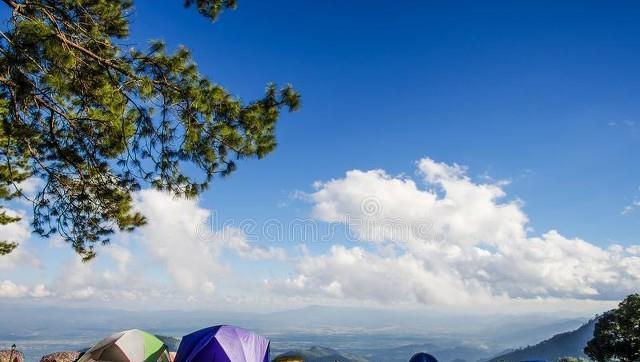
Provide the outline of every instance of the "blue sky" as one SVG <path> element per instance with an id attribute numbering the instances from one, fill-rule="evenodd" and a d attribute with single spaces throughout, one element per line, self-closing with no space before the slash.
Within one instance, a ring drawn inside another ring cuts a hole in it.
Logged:
<path id="1" fill-rule="evenodd" d="M 349 169 L 383 168 L 392 173 L 413 172 L 413 162 L 424 156 L 468 166 L 472 175 L 485 174 L 514 181 L 508 188 L 509 195 L 523 199 L 535 229 L 559 228 L 571 235 L 587 236 L 596 241 L 638 241 L 638 215 L 621 216 L 620 211 L 640 194 L 640 168 L 636 166 L 639 135 L 637 96 L 640 79 L 640 30 L 637 25 L 640 7 L 632 2 L 488 2 L 358 1 L 317 3 L 281 1 L 241 1 L 237 11 L 225 13 L 216 25 L 182 8 L 178 2 L 137 1 L 131 34 L 137 44 L 151 38 L 188 46 L 205 74 L 247 100 L 259 96 L 266 82 L 291 83 L 303 94 L 304 108 L 298 113 L 284 117 L 278 128 L 279 149 L 265 160 L 244 162 L 233 177 L 215 185 L 202 202 L 231 215 L 246 216 L 247 207 L 262 216 L 291 215 L 298 212 L 273 207 L 293 190 L 306 189 L 315 181 L 339 176 Z"/>
<path id="2" fill-rule="evenodd" d="M 214 210 L 220 219 L 287 220 L 308 217 L 316 219 L 324 229 L 335 217 L 318 209 L 321 199 L 341 210 L 336 201 L 356 196 L 324 186 L 331 179 L 350 181 L 345 171 L 383 169 L 387 177 L 399 181 L 413 179 L 422 191 L 443 188 L 442 179 L 426 183 L 422 179 L 438 171 L 461 180 L 453 164 L 467 166 L 465 175 L 476 185 L 496 183 L 505 195 L 497 204 L 514 204 L 529 220 L 521 225 L 532 238 L 556 229 L 567 239 L 578 238 L 604 250 L 615 244 L 627 249 L 640 243 L 638 228 L 640 210 L 624 209 L 640 198 L 640 169 L 638 165 L 640 62 L 640 4 L 632 1 L 603 2 L 427 1 L 239 1 L 238 10 L 225 12 L 214 24 L 191 10 L 183 10 L 181 1 L 137 0 L 133 12 L 130 43 L 143 46 L 149 39 L 163 39 L 172 47 L 186 45 L 203 73 L 247 101 L 259 97 L 267 82 L 290 83 L 303 94 L 303 106 L 299 112 L 284 115 L 278 125 L 279 147 L 265 159 L 241 161 L 238 171 L 226 180 L 217 180 L 196 204 L 203 210 Z M 267 279 L 288 276 L 292 280 L 312 270 L 300 270 L 299 241 L 269 242 L 260 239 L 261 247 L 282 248 L 295 261 L 259 260 L 224 254 L 237 275 Z M 34 241 L 29 245 L 41 259 L 53 262 L 30 271 L 12 271 L 11 280 L 23 284 L 52 283 L 57 270 L 70 258 L 71 251 L 48 247 L 46 242 Z M 620 285 L 599 287 L 599 294 L 566 289 L 566 283 L 543 287 L 543 298 L 613 299 L 632 289 L 640 274 L 620 277 Z M 386 247 L 337 237 L 330 243 L 309 243 L 311 264 L 327 261 L 333 247 L 362 248 L 373 264 Z M 361 293 L 349 293 L 339 275 L 311 283 L 318 289 L 340 285 L 337 299 L 385 302 Z M 527 298 L 535 296 L 534 287 L 513 292 L 512 287 L 498 285 L 490 293 Z M 149 268 L 157 280 L 168 276 L 167 264 L 159 263 Z M 137 259 L 146 252 L 136 241 L 123 244 Z M 396 246 L 395 254 L 416 257 L 420 252 Z M 638 258 L 632 253 L 624 260 L 637 270 Z M 417 161 L 432 160 L 421 169 Z M 318 188 L 311 186 L 318 180 L 326 183 Z M 298 303 L 296 292 L 288 291 Z"/>

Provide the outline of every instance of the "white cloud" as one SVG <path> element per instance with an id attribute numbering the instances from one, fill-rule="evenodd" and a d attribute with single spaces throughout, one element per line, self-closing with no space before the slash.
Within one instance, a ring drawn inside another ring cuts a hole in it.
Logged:
<path id="1" fill-rule="evenodd" d="M 50 248 L 58 249 L 67 247 L 67 243 L 65 241 L 61 236 L 56 234 L 49 237 L 48 244 Z"/>
<path id="2" fill-rule="evenodd" d="M 32 291 L 30 292 L 30 296 L 36 298 L 41 298 L 50 296 L 52 294 L 47 288 L 44 284 L 37 284 L 37 285 L 33 287 Z"/>
<path id="3" fill-rule="evenodd" d="M 123 246 L 116 244 L 112 244 L 105 248 L 103 253 L 96 259 L 84 263 L 79 257 L 75 255 L 63 265 L 57 277 L 50 286 L 53 291 L 46 295 L 62 299 L 80 300 L 87 299 L 98 300 L 106 302 L 120 302 L 124 300 L 144 300 L 154 296 L 162 295 L 167 292 L 151 281 L 146 279 L 144 274 L 138 269 L 132 269 L 131 266 L 136 264 L 130 251 Z M 34 292 L 39 287 L 35 286 Z"/>
<path id="4" fill-rule="evenodd" d="M 10 280 L 5 280 L 0 283 L 0 298 L 20 298 L 29 296 L 35 298 L 40 298 L 45 297 L 51 295 L 51 294 L 43 284 L 39 284 L 31 288 L 25 285 L 17 284 Z"/>
<path id="5" fill-rule="evenodd" d="M 298 276 L 280 281 L 269 282 L 269 286 L 274 289 L 282 290 L 294 296 L 319 294 L 337 298 L 373 299 L 384 303 L 393 302 L 412 301 L 450 305 L 470 302 L 487 293 L 479 283 L 469 284 L 449 272 L 443 272 L 425 265 L 423 260 L 408 253 L 395 257 L 385 257 L 358 247 L 349 248 L 335 244 L 328 255 L 312 256 L 307 255 L 301 259 L 298 265 Z"/>
<path id="6" fill-rule="evenodd" d="M 16 284 L 9 280 L 5 280 L 0 283 L 0 298 L 16 298 L 25 296 L 28 292 L 28 287 L 21 285 Z"/>
<path id="7" fill-rule="evenodd" d="M 219 245 L 211 242 L 202 236 L 206 229 L 207 222 L 211 212 L 198 206 L 196 200 L 176 198 L 169 194 L 153 190 L 143 190 L 136 195 L 135 205 L 148 219 L 148 224 L 140 229 L 140 239 L 151 255 L 162 262 L 178 288 L 188 292 L 196 292 L 204 289 L 211 290 L 213 285 L 213 277 L 224 272 L 217 261 L 219 253 Z"/>
<path id="8" fill-rule="evenodd" d="M 21 212 L 12 209 L 4 208 L 0 211 L 7 213 L 6 214 L 11 217 L 19 217 L 23 218 L 19 221 L 11 223 L 4 225 L 0 224 L 0 235 L 2 235 L 3 240 L 8 240 L 20 242 L 25 240 L 29 238 L 30 233 L 28 224 L 25 220 L 25 214 Z"/>
<path id="9" fill-rule="evenodd" d="M 496 200 L 506 195 L 500 186 L 489 184 L 475 184 L 465 175 L 462 167 L 455 164 L 451 166 L 428 159 L 422 159 L 418 165 L 419 171 L 431 189 L 420 189 L 413 180 L 401 177 L 391 177 L 382 170 L 364 171 L 354 170 L 348 172 L 344 178 L 316 184 L 318 190 L 311 195 L 314 203 L 313 214 L 322 221 L 335 222 L 347 221 L 364 240 L 394 239 L 394 241 L 404 241 L 414 236 L 411 227 L 420 228 L 425 237 L 439 238 L 446 234 L 449 243 L 464 245 L 473 245 L 480 241 L 491 243 L 523 238 L 526 232 L 521 226 L 527 222 L 527 216 L 522 212 L 520 203 L 515 201 L 501 203 Z M 446 197 L 440 197 L 439 192 L 443 192 Z M 405 226 L 408 230 L 397 230 Z"/>
<path id="10" fill-rule="evenodd" d="M 229 250 L 232 251 L 241 257 L 252 260 L 261 260 L 268 259 L 285 260 L 287 256 L 284 249 L 275 247 L 263 247 L 259 245 L 251 245 L 244 232 L 238 228 L 227 227 L 222 230 L 212 235 L 210 239 L 219 243 Z"/>
<path id="11" fill-rule="evenodd" d="M 519 200 L 508 200 L 502 184 L 475 183 L 467 176 L 465 167 L 440 163 L 425 157 L 416 165 L 425 187 L 419 187 L 411 178 L 390 176 L 382 170 L 362 171 L 349 171 L 344 178 L 316 184 L 317 191 L 309 195 L 313 202 L 313 216 L 328 222 L 346 222 L 360 240 L 375 242 L 352 248 L 333 246 L 329 254 L 303 257 L 298 262 L 295 275 L 288 279 L 268 281 L 269 286 L 280 291 L 384 302 L 397 301 L 411 301 L 429 304 L 453 304 L 519 298 L 540 298 L 617 299 L 640 286 L 640 257 L 633 252 L 636 247 L 626 249 L 619 247 L 605 249 L 578 238 L 567 238 L 554 229 L 538 236 L 529 235 L 528 219 Z M 389 256 L 388 246 L 397 251 Z"/>
<path id="12" fill-rule="evenodd" d="M 18 187 L 23 194 L 27 197 L 31 199 L 35 196 L 38 191 L 43 185 L 43 180 L 38 177 L 31 177 L 18 184 Z"/>
<path id="13" fill-rule="evenodd" d="M 123 273 L 127 270 L 127 267 L 132 258 L 132 253 L 126 248 L 122 246 L 117 244 L 113 244 L 108 247 L 104 250 L 106 254 L 110 256 L 116 263 L 120 272 Z"/>
<path id="14" fill-rule="evenodd" d="M 12 269 L 21 265 L 26 265 L 34 267 L 37 267 L 41 264 L 38 258 L 28 246 L 28 241 L 31 233 L 30 232 L 29 226 L 26 215 L 22 212 L 6 208 L 1 209 L 10 216 L 18 216 L 23 218 L 20 221 L 4 225 L 0 225 L 0 240 L 5 240 L 15 242 L 19 244 L 10 254 L 0 257 L 0 269 Z"/>
<path id="15" fill-rule="evenodd" d="M 135 199 L 135 205 L 148 219 L 148 224 L 140 229 L 140 239 L 152 256 L 161 261 L 179 289 L 191 293 L 211 294 L 215 289 L 215 280 L 230 272 L 220 261 L 221 254 L 227 250 L 247 259 L 285 258 L 284 251 L 278 248 L 266 248 L 250 244 L 241 230 L 229 227 L 218 230 L 210 230 L 209 220 L 211 215 L 210 211 L 199 206 L 196 200 L 176 198 L 169 194 L 153 190 L 145 190 L 138 193 Z"/>
<path id="16" fill-rule="evenodd" d="M 635 245 L 637 246 L 631 246 L 627 248 L 626 247 L 626 251 L 630 254 L 635 255 L 639 255 L 640 257 L 640 245 Z"/>
<path id="17" fill-rule="evenodd" d="M 604 248 L 579 238 L 568 237 L 555 230 L 533 235 L 521 201 L 507 198 L 504 183 L 486 178 L 483 183 L 472 180 L 463 166 L 441 163 L 425 158 L 417 163 L 418 177 L 392 176 L 381 170 L 351 170 L 344 177 L 314 184 L 316 191 L 303 197 L 313 203 L 312 214 L 320 221 L 346 223 L 360 242 L 357 246 L 333 245 L 326 254 L 310 254 L 307 248 L 294 263 L 294 271 L 290 277 L 269 279 L 266 284 L 274 294 L 250 295 L 265 300 L 287 294 L 291 299 L 355 301 L 383 303 L 417 303 L 443 305 L 491 304 L 497 302 L 554 300 L 561 301 L 618 299 L 640 286 L 640 246 L 614 246 Z M 250 260 L 288 260 L 283 249 L 261 245 L 252 241 L 239 229 L 230 227 L 214 230 L 208 222 L 212 215 L 195 200 L 180 199 L 159 191 L 144 190 L 134 195 L 135 207 L 148 217 L 148 224 L 132 234 L 117 234 L 113 244 L 99 249 L 99 259 L 85 264 L 75 257 L 63 265 L 51 283 L 17 284 L 8 279 L 0 283 L 0 298 L 50 298 L 107 301 L 188 299 L 195 302 L 218 298 L 243 298 L 251 291 L 234 295 L 216 282 L 234 274 L 226 255 L 231 254 Z M 29 227 L 25 221 L 0 228 L 0 232 L 22 242 L 21 246 L 9 256 L 0 258 L 0 268 L 13 268 L 22 264 L 38 266 L 39 260 L 28 247 Z M 169 275 L 170 282 L 147 279 L 146 268 L 158 266 Z M 53 248 L 63 243 L 51 242 Z"/>
<path id="18" fill-rule="evenodd" d="M 622 215 L 627 215 L 629 214 L 639 207 L 640 207 L 640 201 L 638 200 L 633 200 L 630 205 L 625 206 L 621 212 Z"/>
<path id="19" fill-rule="evenodd" d="M 0 292 L 0 297 L 16 297 L 78 299 L 98 298 L 105 301 L 121 300 L 126 297 L 130 299 L 131 293 L 142 298 L 153 293 L 151 285 L 145 280 L 143 275 L 134 273 L 128 268 L 133 256 L 130 250 L 119 244 L 115 243 L 100 249 L 101 256 L 99 259 L 102 265 L 96 267 L 97 260 L 88 263 L 83 262 L 67 248 L 63 249 L 73 255 L 60 268 L 51 272 L 53 281 L 45 284 L 37 280 L 33 286 L 23 285 L 18 285 L 10 281 L 5 281 Z M 19 241 L 19 246 L 10 254 L 0 257 L 0 267 L 15 272 L 20 272 L 20 267 L 41 267 L 41 263 L 34 250 L 29 248 L 30 240 L 30 231 L 25 214 L 20 214 L 24 218 L 20 222 L 7 225 L 0 226 L 0 231 L 5 239 Z M 49 247 L 56 248 L 64 248 L 65 244 L 62 238 L 56 235 L 49 242 Z M 17 214 L 16 210 L 10 212 Z"/>
<path id="20" fill-rule="evenodd" d="M 608 126 L 612 127 L 623 126 L 631 128 L 636 126 L 637 122 L 630 120 L 625 120 L 621 122 L 612 121 L 608 122 Z"/>
<path id="21" fill-rule="evenodd" d="M 134 207 L 142 212 L 148 219 L 148 223 L 132 234 L 120 233 L 113 237 L 114 242 L 98 249 L 98 258 L 89 262 L 83 262 L 75 255 L 61 265 L 60 270 L 55 270 L 52 282 L 33 286 L 17 285 L 10 281 L 5 281 L 0 297 L 21 297 L 69 299 L 85 299 L 105 301 L 140 300 L 157 297 L 165 300 L 191 297 L 195 300 L 215 295 L 217 279 L 231 276 L 232 268 L 224 263 L 226 252 L 248 260 L 287 259 L 283 248 L 267 247 L 250 242 L 241 229 L 229 227 L 213 231 L 208 223 L 211 212 L 199 206 L 198 201 L 174 197 L 168 193 L 152 190 L 144 190 L 134 194 Z M 39 260 L 28 247 L 30 232 L 25 220 L 0 227 L 3 237 L 20 242 L 20 246 L 9 255 L 0 258 L 0 267 L 13 270 L 20 265 L 39 266 Z M 158 262 L 169 276 L 171 283 L 152 273 L 144 273 L 147 268 Z M 55 235 L 49 243 L 48 247 L 66 249 L 63 239 Z M 139 243 L 143 248 L 137 247 L 134 255 L 133 243 Z"/>

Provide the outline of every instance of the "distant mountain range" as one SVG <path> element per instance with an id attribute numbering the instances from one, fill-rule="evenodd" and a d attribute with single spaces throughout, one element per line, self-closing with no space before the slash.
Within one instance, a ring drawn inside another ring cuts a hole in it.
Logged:
<path id="1" fill-rule="evenodd" d="M 492 359 L 488 362 L 497 362 L 501 361 L 510 362 L 516 362 L 526 360 L 535 360 L 556 361 L 558 358 L 570 356 L 575 357 L 586 357 L 583 350 L 587 343 L 593 336 L 596 320 L 595 318 L 574 331 L 558 334 L 538 344 L 515 350 Z"/>
<path id="2" fill-rule="evenodd" d="M 410 357 L 419 352 L 427 352 L 433 355 L 441 362 L 468 362 L 489 358 L 492 354 L 486 350 L 478 347 L 461 345 L 448 347 L 441 347 L 426 343 L 428 344 L 414 344 L 388 349 L 384 349 L 374 350 L 366 354 L 367 360 L 372 361 L 401 362 L 407 362 Z"/>
<path id="3" fill-rule="evenodd" d="M 437 357 L 439 361 L 444 362 L 457 361 L 455 362 L 476 361 L 487 356 L 486 351 L 471 347 L 462 347 L 442 348 L 429 344 L 414 344 L 393 348 L 384 348 L 362 351 L 359 353 L 353 353 L 339 352 L 330 348 L 319 346 L 313 346 L 304 350 L 296 349 L 277 355 L 274 360 L 283 357 L 296 357 L 304 359 L 305 362 L 359 362 L 374 361 L 397 362 L 407 362 L 411 356 L 420 351 L 427 351 Z"/>
<path id="4" fill-rule="evenodd" d="M 306 350 L 293 350 L 280 356 L 295 355 L 304 357 L 306 362 L 324 362 L 328 361 L 349 362 L 374 361 L 386 361 L 391 362 L 408 360 L 410 356 L 419 351 L 427 351 L 443 362 L 468 362 L 477 361 L 498 362 L 543 361 L 553 362 L 562 357 L 586 357 L 583 350 L 587 343 L 593 336 L 596 319 L 592 319 L 573 331 L 556 334 L 552 337 L 534 345 L 506 352 L 496 357 L 487 360 L 487 351 L 476 347 L 466 346 L 460 346 L 443 349 L 431 344 L 414 344 L 392 348 L 371 349 L 361 354 L 362 358 L 347 354 L 341 354 L 330 348 L 314 346 Z"/>
<path id="5" fill-rule="evenodd" d="M 185 311 L 134 311 L 13 304 L 0 302 L 0 349 L 15 344 L 25 353 L 26 360 L 38 360 L 42 355 L 56 351 L 83 350 L 115 331 L 136 328 L 164 336 L 182 336 L 206 326 L 221 324 L 237 325 L 254 331 L 271 339 L 271 355 L 276 356 L 287 351 L 326 352 L 331 356 L 332 351 L 337 353 L 335 360 L 351 362 L 369 361 L 406 362 L 415 352 L 422 351 L 434 354 L 441 362 L 464 361 L 470 362 L 487 361 L 498 355 L 507 356 L 514 346 L 533 345 L 559 333 L 575 329 L 584 324 L 587 319 L 570 311 L 551 314 L 481 314 L 442 313 L 428 308 L 412 309 L 375 309 L 348 307 L 311 306 L 299 309 L 265 313 L 251 313 L 201 310 Z M 560 351 L 566 354 L 581 355 L 582 348 L 591 335 L 592 328 L 576 348 Z M 177 349 L 179 338 L 163 337 L 171 350 Z M 332 346 L 327 348 L 310 346 Z"/>
<path id="6" fill-rule="evenodd" d="M 534 345 L 503 353 L 496 357 L 487 360 L 487 351 L 479 348 L 468 346 L 460 346 L 443 349 L 431 344 L 414 344 L 391 348 L 372 349 L 358 355 L 354 354 L 341 353 L 335 350 L 326 347 L 314 346 L 304 350 L 293 350 L 277 356 L 296 356 L 303 357 L 306 362 L 345 362 L 386 361 L 390 362 L 401 361 L 407 361 L 410 356 L 419 351 L 427 351 L 443 362 L 469 362 L 476 361 L 497 362 L 546 361 L 553 362 L 562 357 L 587 357 L 582 351 L 593 335 L 596 319 L 592 319 L 573 331 L 556 334 L 552 337 Z"/>

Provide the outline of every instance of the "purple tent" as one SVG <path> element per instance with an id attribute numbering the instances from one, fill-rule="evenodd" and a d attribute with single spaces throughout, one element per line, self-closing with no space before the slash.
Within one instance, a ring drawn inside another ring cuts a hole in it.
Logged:
<path id="1" fill-rule="evenodd" d="M 223 325 L 206 328 L 195 332 L 183 337 L 175 357 L 174 362 L 269 362 L 269 340 L 244 329 L 232 326 Z"/>

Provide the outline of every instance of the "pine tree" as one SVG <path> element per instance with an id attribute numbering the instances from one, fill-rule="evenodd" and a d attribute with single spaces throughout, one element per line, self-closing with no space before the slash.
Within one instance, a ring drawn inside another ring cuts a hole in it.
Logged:
<path id="1" fill-rule="evenodd" d="M 130 231 L 145 223 L 145 217 L 132 209 L 132 193 L 147 185 L 185 197 L 193 197 L 206 190 L 215 176 L 227 176 L 236 169 L 235 160 L 251 157 L 262 158 L 277 147 L 274 132 L 281 109 L 296 110 L 300 105 L 299 95 L 289 85 L 279 89 L 270 83 L 263 98 L 247 104 L 201 74 L 185 47 L 169 53 L 162 42 L 154 42 L 145 50 L 126 48 L 119 43 L 129 35 L 128 15 L 134 7 L 131 0 L 2 0 L 12 12 L 7 27 L 0 34 L 0 199 L 5 201 L 5 209 L 0 204 L 0 224 L 17 222 L 19 218 L 6 212 L 6 202 L 15 198 L 28 198 L 20 189 L 20 183 L 30 177 L 40 178 L 43 184 L 30 200 L 33 204 L 33 230 L 44 237 L 58 232 L 86 261 L 95 256 L 95 245 L 108 243 L 110 235 L 117 230 Z M 185 5 L 214 21 L 223 10 L 235 8 L 234 0 L 186 0 Z M 0 242 L 0 254 L 7 254 L 17 245 L 10 240 Z M 198 174 L 184 171 L 196 167 Z"/>
<path id="2" fill-rule="evenodd" d="M 632 294 L 619 304 L 618 308 L 608 312 L 601 316 L 595 326 L 594 335 L 593 339 L 589 341 L 584 351 L 591 359 L 599 362 L 603 362 L 612 360 L 624 362 L 635 362 L 640 361 L 640 294 Z"/>

